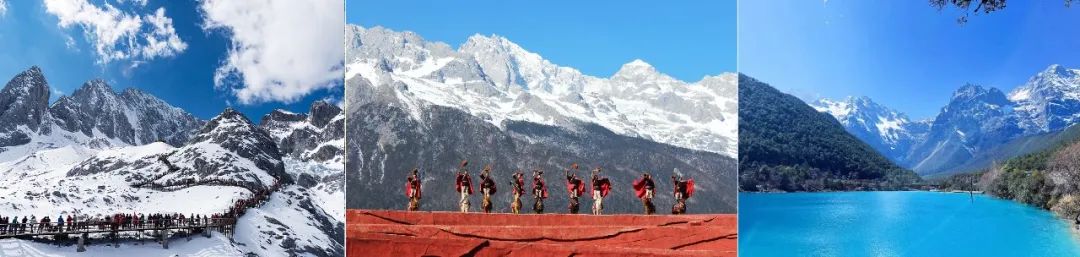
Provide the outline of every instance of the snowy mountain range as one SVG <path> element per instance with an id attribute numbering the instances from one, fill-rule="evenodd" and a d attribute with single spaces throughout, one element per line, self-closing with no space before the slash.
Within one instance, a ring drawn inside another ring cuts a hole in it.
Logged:
<path id="1" fill-rule="evenodd" d="M 881 105 L 866 97 L 849 97 L 841 101 L 826 99 L 820 99 L 810 105 L 819 111 L 825 112 L 836 118 L 848 131 L 874 148 L 884 155 L 895 160 L 903 157 L 916 142 L 920 142 L 929 127 L 929 123 L 925 121 L 911 121 L 905 114 Z"/>
<path id="2" fill-rule="evenodd" d="M 1022 137 L 1060 131 L 1080 121 L 1080 70 L 1067 68 L 1054 64 L 1033 76 L 1025 83 L 1007 94 L 998 89 L 974 85 L 965 85 L 954 92 L 948 104 L 932 120 L 911 122 L 904 114 L 879 105 L 865 97 L 851 98 L 841 101 L 822 99 L 812 103 L 818 110 L 832 115 L 844 125 L 848 131 L 869 144 L 902 166 L 910 168 L 923 175 L 962 172 L 966 170 L 953 170 L 958 167 L 972 168 L 964 164 L 974 158 L 978 158 L 1011 140 Z"/>
<path id="3" fill-rule="evenodd" d="M 605 203 L 610 212 L 638 212 L 640 204 L 626 186 L 643 172 L 666 178 L 677 171 L 696 180 L 697 193 L 690 201 L 690 213 L 734 213 L 737 206 L 737 163 L 734 158 L 737 147 L 737 77 L 734 73 L 708 77 L 690 84 L 665 75 L 639 59 L 626 64 L 609 78 L 591 77 L 569 67 L 558 66 L 500 36 L 472 36 L 456 50 L 444 43 L 426 41 L 414 33 L 348 25 L 346 33 L 346 86 L 348 139 L 347 183 L 351 191 L 345 205 L 350 208 L 395 209 L 405 207 L 400 185 L 410 169 L 420 168 L 424 181 L 422 210 L 451 210 L 456 206 L 451 186 L 455 168 L 462 159 L 475 163 L 474 171 L 490 163 L 498 180 L 509 179 L 511 171 L 545 170 L 550 189 L 558 189 L 563 170 L 573 162 L 589 168 L 578 172 L 584 176 L 593 167 L 603 167 L 605 175 L 621 185 Z M 549 211 L 564 212 L 567 198 L 560 195 L 548 199 Z M 509 195 L 497 194 L 495 211 L 508 212 Z M 670 204 L 670 194 L 657 194 L 658 205 Z M 657 179 L 658 188 L 671 189 L 670 180 Z"/>
<path id="4" fill-rule="evenodd" d="M 320 101 L 312 105 L 320 118 L 292 120 L 289 127 L 272 126 L 273 122 L 265 120 L 257 126 L 241 113 L 230 108 L 208 121 L 204 121 L 149 94 L 131 88 L 117 94 L 103 80 L 91 80 L 69 96 L 62 96 L 50 106 L 48 101 L 49 86 L 41 69 L 33 67 L 14 77 L 0 93 L 0 115 L 6 122 L 0 128 L 4 135 L 0 149 L 0 206 L 6 207 L 5 215 L 109 215 L 120 212 L 207 214 L 222 212 L 237 200 L 247 198 L 256 191 L 280 182 L 286 186 L 271 195 L 269 202 L 239 218 L 233 241 L 207 240 L 204 247 L 217 249 L 228 255 L 286 256 L 300 254 L 335 256 L 343 254 L 343 152 L 343 134 L 325 131 L 343 130 L 342 113 L 337 107 Z M 304 138 L 306 145 L 290 144 L 285 148 L 283 141 Z M 130 245 L 133 251 L 142 251 L 139 246 Z"/>
<path id="5" fill-rule="evenodd" d="M 419 118 L 419 109 L 427 105 L 446 106 L 462 110 L 502 128 L 506 120 L 525 121 L 546 125 L 565 126 L 573 121 L 595 123 L 616 133 L 691 149 L 713 152 L 734 157 L 737 150 L 737 76 L 733 73 L 725 73 L 718 76 L 708 76 L 697 82 L 684 82 L 661 73 L 640 59 L 624 64 L 619 71 L 609 78 L 592 77 L 572 68 L 556 65 L 502 37 L 477 35 L 472 36 L 456 50 L 444 43 L 426 41 L 415 33 L 394 31 L 380 27 L 368 28 L 350 25 L 347 29 L 347 60 L 346 79 L 360 76 L 377 85 L 392 84 L 398 101 L 415 117 Z"/>

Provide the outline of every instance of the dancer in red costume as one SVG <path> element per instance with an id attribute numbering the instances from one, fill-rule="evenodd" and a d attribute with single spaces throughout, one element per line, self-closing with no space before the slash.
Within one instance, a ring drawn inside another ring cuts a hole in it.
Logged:
<path id="1" fill-rule="evenodd" d="M 422 196 L 421 185 L 421 181 L 420 177 L 418 173 L 418 168 L 414 168 L 411 175 L 407 177 L 407 181 L 405 187 L 405 194 L 409 199 L 409 203 L 407 209 L 409 211 L 415 211 L 419 209 L 419 202 Z"/>
<path id="2" fill-rule="evenodd" d="M 655 183 L 647 172 L 643 173 L 642 177 L 638 179 L 633 182 L 633 187 L 635 191 L 637 197 L 642 201 L 644 209 L 645 214 L 648 215 L 655 213 L 655 206 L 652 202 L 654 195 Z"/>
<path id="3" fill-rule="evenodd" d="M 472 184 L 471 179 L 466 168 L 468 164 L 468 160 L 462 161 L 455 180 L 455 190 L 460 193 L 460 197 L 459 206 L 460 212 L 469 212 L 470 203 L 469 202 L 469 197 L 473 192 Z"/>
<path id="4" fill-rule="evenodd" d="M 569 205 L 568 209 L 571 214 L 577 214 L 579 211 L 579 200 L 580 196 L 584 193 L 585 189 L 585 185 L 582 179 L 577 176 L 578 165 L 575 163 L 571 165 L 571 169 L 565 171 L 567 180 L 566 183 L 570 199 L 569 200 Z"/>
<path id="5" fill-rule="evenodd" d="M 601 168 L 598 167 L 592 171 L 591 185 L 592 185 L 591 195 L 594 199 L 593 210 L 593 215 L 601 215 L 603 208 L 603 199 L 607 196 L 611 189 L 611 184 L 609 179 L 600 177 Z"/>

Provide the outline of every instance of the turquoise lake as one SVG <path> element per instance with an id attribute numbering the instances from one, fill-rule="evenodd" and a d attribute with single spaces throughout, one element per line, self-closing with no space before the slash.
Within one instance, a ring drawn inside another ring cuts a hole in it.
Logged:
<path id="1" fill-rule="evenodd" d="M 841 192 L 837 193 L 741 193 L 739 200 L 739 256 L 994 256 L 1080 256 L 1080 247 L 1071 232 L 1068 223 L 1057 218 L 1050 212 L 1014 202 L 981 195 L 972 197 L 967 194 L 930 192 Z"/>

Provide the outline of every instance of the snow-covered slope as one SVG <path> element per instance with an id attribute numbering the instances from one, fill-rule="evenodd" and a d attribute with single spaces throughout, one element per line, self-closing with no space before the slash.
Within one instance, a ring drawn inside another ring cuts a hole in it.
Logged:
<path id="1" fill-rule="evenodd" d="M 1009 93 L 1008 99 L 1016 103 L 1015 110 L 1022 121 L 1021 126 L 1028 132 L 1045 132 L 1061 130 L 1080 121 L 1080 69 L 1067 69 L 1060 65 L 1054 64 L 1032 77 L 1023 85 Z"/>
<path id="2" fill-rule="evenodd" d="M 391 92 L 395 102 L 419 120 L 423 107 L 432 105 L 445 106 L 462 110 L 500 127 L 508 120 L 566 127 L 576 122 L 594 123 L 620 134 L 687 148 L 718 153 L 734 157 L 737 150 L 737 114 L 736 75 L 732 73 L 706 77 L 697 82 L 688 83 L 668 76 L 641 60 L 630 61 L 609 79 L 585 75 L 575 69 L 556 65 L 502 37 L 474 35 L 456 50 L 442 42 L 429 42 L 412 32 L 398 32 L 379 27 L 367 28 L 349 25 L 347 29 L 347 56 L 346 79 L 362 79 L 378 90 Z"/>
<path id="3" fill-rule="evenodd" d="M 286 169 L 298 184 L 307 187 L 316 204 L 328 207 L 323 209 L 344 224 L 344 174 L 345 162 L 344 158 L 345 138 L 345 114 L 339 107 L 323 101 L 316 101 L 312 105 L 308 114 L 291 113 L 283 110 L 275 110 L 263 117 L 260 126 L 269 133 L 277 143 L 282 154 Z"/>
<path id="4" fill-rule="evenodd" d="M 209 214 L 220 212 L 229 206 L 236 200 L 245 198 L 249 193 L 246 189 L 239 187 L 208 185 L 195 185 L 164 190 L 139 185 L 147 181 L 152 181 L 168 169 L 158 161 L 158 157 L 177 150 L 165 143 L 153 143 L 147 145 L 95 150 L 86 149 L 76 145 L 40 151 L 15 161 L 0 163 L 0 167 L 4 167 L 0 191 L 0 203 L 10 209 L 6 214 L 22 216 L 29 215 L 87 215 L 91 217 L 123 212 L 128 213 L 136 211 L 143 213 L 172 213 L 176 212 Z"/>
<path id="5" fill-rule="evenodd" d="M 275 110 L 263 117 L 259 126 L 270 133 L 281 149 L 282 153 L 289 157 L 305 161 L 328 162 L 343 164 L 344 130 L 345 114 L 340 108 L 324 101 L 316 101 L 312 105 L 308 114 L 299 114 L 281 110 Z"/>
<path id="6" fill-rule="evenodd" d="M 134 152 L 120 153 L 93 157 L 76 166 L 66 174 L 70 176 L 82 176 L 106 173 L 115 173 L 109 177 L 124 176 L 134 187 L 149 188 L 166 191 L 200 185 L 219 185 L 238 186 L 253 190 L 269 187 L 280 179 L 287 180 L 280 154 L 275 144 L 266 132 L 257 128 L 240 113 L 230 108 L 211 120 L 193 138 L 189 144 L 174 150 L 154 155 L 138 154 Z"/>
<path id="7" fill-rule="evenodd" d="M 902 159 L 913 144 L 921 140 L 928 128 L 929 121 L 911 121 L 905 114 L 881 105 L 864 96 L 865 97 L 849 97 L 840 101 L 828 99 L 819 99 L 810 105 L 819 111 L 828 113 L 834 117 L 845 127 L 847 131 L 868 144 L 884 155 L 894 160 Z"/>
<path id="8" fill-rule="evenodd" d="M 215 256 L 340 256 L 344 254 L 343 219 L 343 151 L 319 150 L 327 145 L 341 147 L 344 136 L 312 137 L 303 142 L 317 147 L 290 152 L 279 150 L 281 138 L 254 124 L 241 113 L 229 108 L 206 123 L 146 93 L 131 88 L 118 95 L 102 82 L 96 80 L 87 83 L 70 97 L 63 97 L 35 119 L 10 119 L 21 123 L 15 130 L 27 136 L 20 144 L 0 146 L 0 203 L 6 215 L 33 215 L 98 217 L 118 213 L 174 213 L 207 215 L 222 212 L 239 200 L 249 198 L 256 192 L 282 181 L 285 187 L 271 194 L 268 202 L 239 218 L 233 240 L 197 239 L 163 251 L 158 245 L 135 242 L 125 243 L 120 249 L 100 250 L 103 255 L 209 254 Z M 0 107 L 0 113 L 32 113 L 42 103 L 31 93 L 43 89 L 48 100 L 48 87 L 39 69 L 33 68 L 15 77 L 0 95 L 0 99 L 18 99 Z M 311 119 L 325 135 L 343 134 L 344 120 L 332 111 Z M 31 253 L 50 253 L 42 244 L 18 240 L 0 241 L 0 247 L 11 247 Z M 74 247 L 65 247 L 63 252 L 74 252 Z M 314 108 L 323 113 L 324 107 Z"/>

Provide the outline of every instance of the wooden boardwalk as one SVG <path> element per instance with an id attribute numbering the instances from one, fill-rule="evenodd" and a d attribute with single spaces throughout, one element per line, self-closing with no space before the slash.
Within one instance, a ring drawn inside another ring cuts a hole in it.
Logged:
<path id="1" fill-rule="evenodd" d="M 54 237 L 54 239 L 65 238 L 77 238 L 77 252 L 83 252 L 91 234 L 105 234 L 105 238 L 112 240 L 115 247 L 120 247 L 116 242 L 123 232 L 135 233 L 151 232 L 157 237 L 163 248 L 168 249 L 169 236 L 176 232 L 187 232 L 191 234 L 201 233 L 208 238 L 212 231 L 218 231 L 224 234 L 231 236 L 236 223 L 236 218 L 209 218 L 195 220 L 189 219 L 182 220 L 178 219 L 160 220 L 153 222 L 136 224 L 130 223 L 125 224 L 109 222 L 74 222 L 70 225 L 57 223 L 31 223 L 9 224 L 0 225 L 0 239 L 13 238 Z"/>
<path id="2" fill-rule="evenodd" d="M 230 231 L 237 220 L 233 218 L 210 218 L 197 220 L 182 220 L 177 219 L 166 222 L 141 224 L 121 224 L 109 222 L 75 222 L 71 225 L 58 225 L 58 223 L 48 223 L 4 224 L 0 225 L 0 239 L 11 238 L 20 238 L 46 236 L 113 233 L 170 230 L 186 230 L 190 231 L 199 230 L 212 230 L 225 232 Z"/>
<path id="3" fill-rule="evenodd" d="M 248 208 L 257 208 L 269 200 L 271 194 L 277 191 L 283 184 L 279 177 L 273 185 L 266 188 L 258 189 L 246 188 L 252 191 L 253 195 L 249 198 L 238 200 L 222 213 L 194 218 L 178 215 L 160 214 L 142 215 L 138 216 L 123 214 L 117 214 L 103 219 L 99 218 L 79 220 L 72 222 L 49 221 L 45 219 L 41 222 L 19 222 L 13 218 L 10 223 L 0 224 L 0 239 L 13 238 L 27 238 L 52 237 L 57 240 L 70 239 L 74 236 L 78 238 L 78 252 L 85 251 L 85 246 L 91 234 L 105 234 L 104 238 L 114 240 L 114 246 L 119 247 L 115 242 L 119 239 L 122 233 L 134 233 L 151 232 L 159 239 L 164 249 L 168 249 L 168 243 L 170 235 L 176 232 L 187 232 L 191 234 L 202 233 L 205 237 L 210 237 L 212 231 L 217 231 L 231 237 L 238 218 L 243 216 Z"/>

